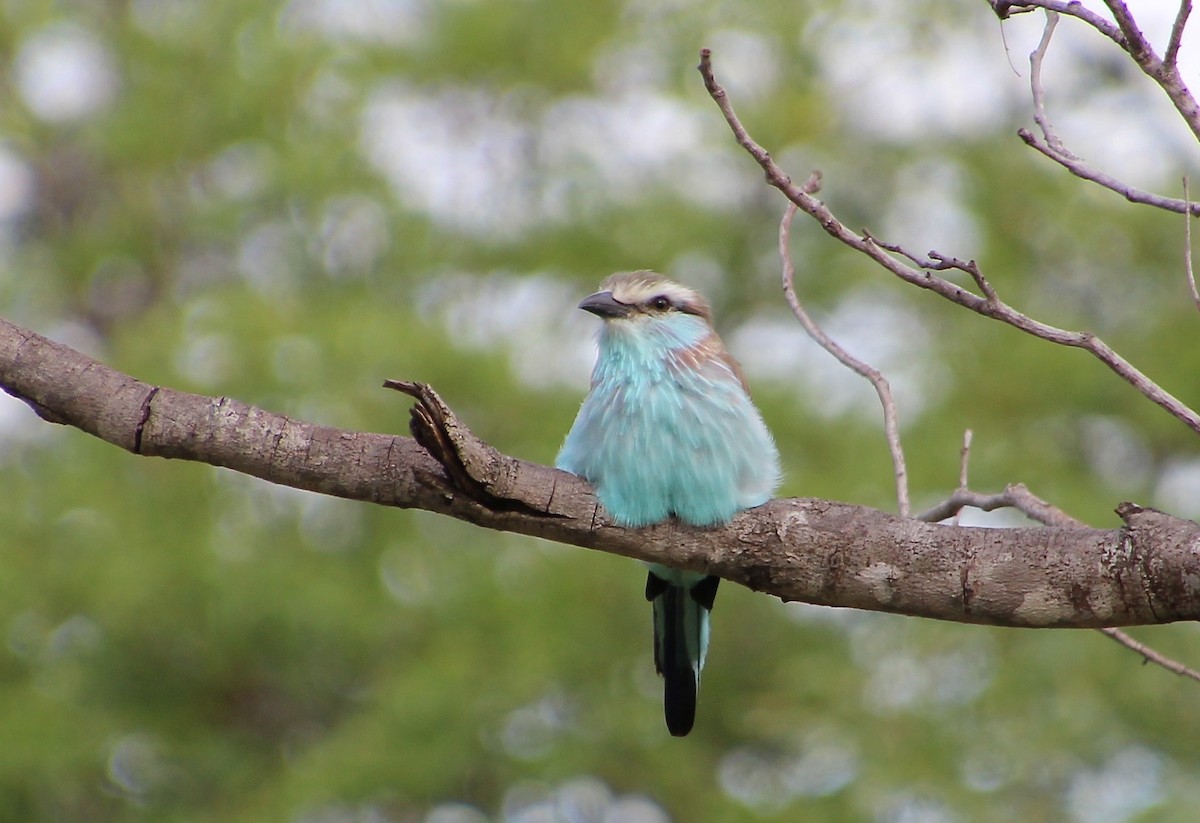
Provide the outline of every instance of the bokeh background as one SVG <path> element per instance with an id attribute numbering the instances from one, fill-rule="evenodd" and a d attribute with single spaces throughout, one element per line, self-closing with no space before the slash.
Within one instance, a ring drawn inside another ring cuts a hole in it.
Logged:
<path id="1" fill-rule="evenodd" d="M 999 23 L 984 3 L 463 0 L 0 0 L 0 313 L 147 381 L 244 400 L 318 424 L 406 433 L 408 405 L 382 379 L 430 381 L 480 435 L 507 453 L 550 463 L 586 388 L 596 321 L 573 307 L 611 270 L 653 267 L 706 291 L 784 452 L 787 495 L 824 496 L 895 510 L 893 483 L 873 392 L 804 339 L 779 297 L 775 234 L 783 203 L 733 141 L 693 68 L 706 45 L 747 126 L 799 178 L 820 167 L 826 200 L 847 223 L 908 247 L 978 259 L 1005 299 L 1051 323 L 1094 330 L 1193 407 L 1200 402 L 1200 322 L 1183 280 L 1183 222 L 1075 180 L 1019 143 L 1016 126 L 1031 125 L 1027 57 L 1042 29 L 1040 16 Z M 629 561 L 437 518 L 299 493 L 208 466 L 136 458 L 72 430 L 44 424 L 19 402 L 0 395 L 0 821 L 295 821 L 299 823 L 593 823 L 683 821 L 1190 821 L 1200 807 L 1200 688 L 1141 661 L 1096 632 L 999 630 L 781 603 L 728 584 L 721 592 L 696 731 L 679 741 L 664 731 L 641 571 Z M 793 232 L 801 294 L 830 334 L 886 372 L 897 391 L 916 507 L 933 504 L 955 487 L 963 429 L 974 429 L 971 482 L 982 491 L 1019 481 L 1094 526 L 1111 527 L 1123 498 L 1191 517 L 1200 513 L 1200 456 L 1194 436 L 1081 352 L 1052 348 L 893 281 L 803 222 Z M 1188 132 L 1111 43 L 1064 19 L 1046 65 L 1050 109 L 1071 148 L 1131 183 L 1176 194 L 1197 153 Z M 1196 665 L 1200 636 L 1192 625 L 1135 630 L 1136 636 Z M 1131 3 L 1160 48 L 1176 3 Z M 1184 39 L 1185 77 L 1196 81 L 1195 36 Z M 967 522 L 1013 525 L 1013 514 Z"/>

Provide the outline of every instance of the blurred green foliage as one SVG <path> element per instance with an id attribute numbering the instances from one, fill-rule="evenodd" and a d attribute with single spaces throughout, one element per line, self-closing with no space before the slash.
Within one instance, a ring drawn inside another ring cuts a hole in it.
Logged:
<path id="1" fill-rule="evenodd" d="M 746 124 L 800 178 L 819 165 L 834 210 L 890 240 L 979 260 L 1005 299 L 1049 322 L 1093 329 L 1193 406 L 1200 348 L 1181 270 L 1179 221 L 1085 186 L 1022 147 L 1012 133 L 1028 109 L 987 6 L 859 3 L 549 3 L 132 0 L 128 2 L 4 0 L 0 15 L 0 314 L 84 349 L 142 380 L 241 399 L 321 424 L 404 433 L 406 404 L 378 387 L 384 377 L 431 381 L 481 436 L 508 453 L 550 463 L 586 386 L 589 320 L 573 304 L 612 269 L 657 268 L 706 290 L 786 456 L 785 494 L 830 497 L 891 509 L 895 495 L 873 395 L 804 342 L 779 301 L 774 240 L 781 202 L 734 144 L 691 67 L 707 44 Z M 676 741 L 663 730 L 640 572 L 631 562 L 437 519 L 276 488 L 216 468 L 139 459 L 3 402 L 0 424 L 0 821 L 736 821 L 1192 821 L 1197 807 L 1196 686 L 1149 667 L 1096 633 L 1007 631 L 780 604 L 731 586 L 722 590 L 696 731 Z M 1122 498 L 1184 511 L 1197 466 L 1192 435 L 1079 351 L 1057 350 L 898 284 L 800 222 L 793 237 L 804 299 L 829 330 L 882 364 L 898 385 L 915 505 L 934 503 L 956 484 L 962 430 L 975 430 L 970 477 L 980 490 L 1018 481 L 1097 527 L 1116 524 L 1111 510 Z M 1131 85 L 1127 71 L 1090 79 L 1081 59 L 1064 61 L 1064 109 Z M 1185 625 L 1137 632 L 1168 654 L 1197 661 L 1195 629 Z M 1160 166 L 1130 172 L 1175 180 L 1183 161 L 1157 146 L 1156 120 L 1141 134 Z M 893 79 L 900 106 L 863 115 L 872 88 Z M 987 71 L 946 75 L 967 51 Z M 1038 32 L 1019 19 L 1005 26 L 1014 42 Z M 990 106 L 939 97 L 956 88 Z"/>

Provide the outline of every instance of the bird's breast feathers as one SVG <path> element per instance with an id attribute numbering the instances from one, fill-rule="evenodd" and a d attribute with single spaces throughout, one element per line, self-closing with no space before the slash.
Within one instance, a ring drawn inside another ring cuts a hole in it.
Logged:
<path id="1" fill-rule="evenodd" d="M 659 522 L 673 515 L 696 526 L 727 522 L 738 511 L 768 501 L 779 481 L 778 453 L 770 433 L 748 395 L 735 361 L 727 354 L 719 337 L 706 327 L 702 336 L 687 327 L 670 331 L 672 346 L 643 334 L 601 340 L 601 351 L 593 376 L 593 384 L 559 456 L 557 466 L 587 478 L 596 486 L 602 504 L 617 521 L 634 527 Z"/>

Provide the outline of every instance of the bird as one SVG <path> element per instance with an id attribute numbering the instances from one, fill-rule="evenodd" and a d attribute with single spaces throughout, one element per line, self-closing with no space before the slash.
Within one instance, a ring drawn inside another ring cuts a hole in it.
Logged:
<path id="1" fill-rule="evenodd" d="M 641 527 L 674 519 L 691 526 L 712 527 L 729 522 L 738 512 L 768 502 L 782 479 L 777 445 L 750 395 L 741 369 L 713 328 L 711 306 L 697 291 L 646 270 L 614 273 L 577 306 L 602 320 L 590 388 L 556 458 L 555 466 L 590 481 L 604 510 L 622 527 Z M 665 721 L 670 734 L 685 737 L 694 726 L 700 678 L 709 645 L 710 618 L 720 578 L 715 576 L 649 562 L 645 598 L 652 603 L 655 667 L 663 679 Z"/>

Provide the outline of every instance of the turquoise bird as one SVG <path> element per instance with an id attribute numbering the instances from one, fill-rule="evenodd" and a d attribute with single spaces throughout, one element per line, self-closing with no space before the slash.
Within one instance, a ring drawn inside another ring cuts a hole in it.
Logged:
<path id="1" fill-rule="evenodd" d="M 603 319 L 590 389 L 557 458 L 555 466 L 586 478 L 596 489 L 601 504 L 617 524 L 637 528 L 674 518 L 694 526 L 714 526 L 728 522 L 737 512 L 769 501 L 781 477 L 777 447 L 750 395 L 740 368 L 712 327 L 711 307 L 698 293 L 652 272 L 615 273 L 578 305 Z M 655 666 L 664 681 L 664 715 L 670 734 L 683 737 L 693 728 L 700 676 L 709 643 L 709 618 L 720 578 L 649 563 L 645 596 L 653 605 Z"/>

